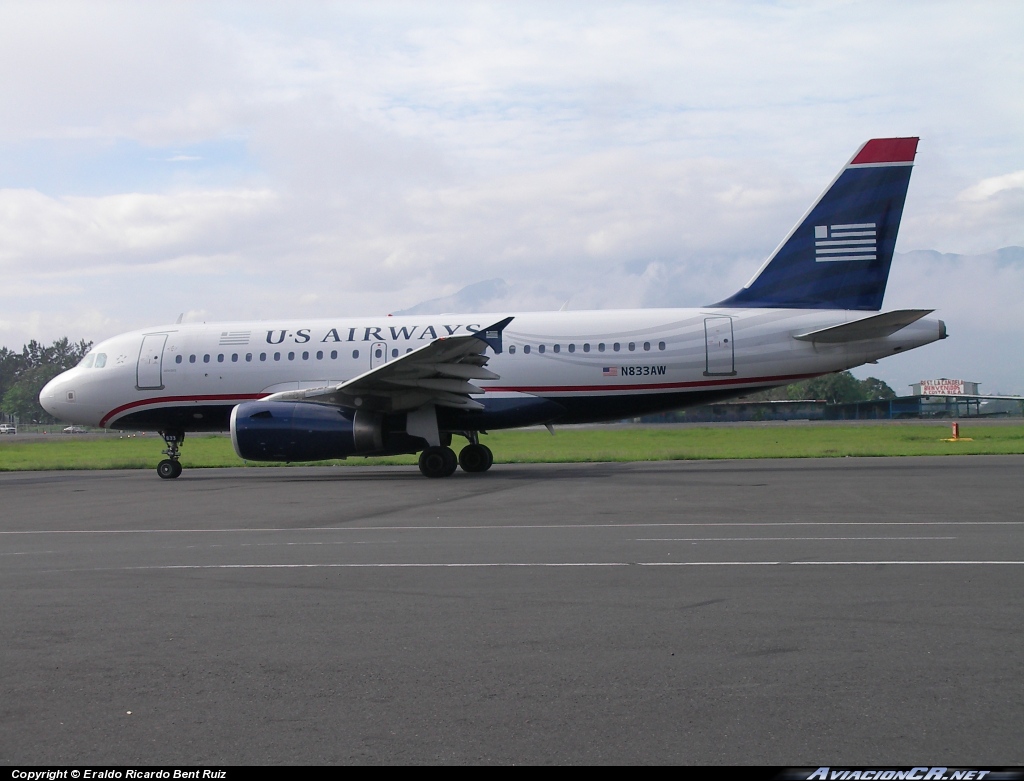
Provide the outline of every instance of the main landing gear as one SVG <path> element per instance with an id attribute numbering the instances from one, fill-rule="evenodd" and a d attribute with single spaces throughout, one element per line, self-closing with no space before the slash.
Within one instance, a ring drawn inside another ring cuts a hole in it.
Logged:
<path id="1" fill-rule="evenodd" d="M 164 431 L 160 433 L 168 447 L 161 452 L 169 457 L 160 461 L 156 470 L 159 477 L 163 479 L 174 479 L 181 475 L 183 468 L 180 463 L 180 444 L 184 438 L 184 432 L 178 431 Z"/>
<path id="2" fill-rule="evenodd" d="M 469 432 L 465 434 L 471 442 L 461 450 L 458 457 L 449 446 L 430 446 L 421 453 L 419 460 L 419 469 L 424 476 L 434 478 L 451 476 L 460 465 L 466 473 L 481 473 L 486 471 L 493 465 L 493 453 L 488 447 L 479 443 L 477 432 Z"/>

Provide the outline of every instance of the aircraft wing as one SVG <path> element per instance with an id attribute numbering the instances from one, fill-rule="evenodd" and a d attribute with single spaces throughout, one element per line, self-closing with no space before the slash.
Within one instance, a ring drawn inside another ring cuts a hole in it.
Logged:
<path id="1" fill-rule="evenodd" d="M 839 343 L 870 339 L 884 338 L 929 314 L 935 310 L 924 310 L 910 309 L 908 310 L 897 310 L 861 319 L 847 323 L 794 336 L 796 340 L 826 343 Z"/>
<path id="2" fill-rule="evenodd" d="M 500 377 L 485 367 L 489 359 L 484 353 L 489 346 L 497 353 L 501 352 L 502 331 L 514 318 L 509 317 L 472 334 L 439 338 L 417 349 L 400 356 L 336 386 L 279 392 L 266 397 L 267 401 L 308 401 L 379 412 L 401 412 L 416 409 L 430 402 L 438 406 L 474 410 L 483 409 L 483 405 L 470 397 L 484 392 L 470 380 L 492 380 Z"/>

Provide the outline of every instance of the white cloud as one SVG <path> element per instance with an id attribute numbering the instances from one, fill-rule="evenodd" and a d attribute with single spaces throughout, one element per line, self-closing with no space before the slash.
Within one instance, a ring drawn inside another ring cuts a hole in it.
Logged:
<path id="1" fill-rule="evenodd" d="M 1024 189 L 1024 170 L 998 176 L 987 178 L 968 188 L 958 195 L 957 199 L 963 201 L 980 201 L 987 200 L 999 193 L 1014 189 Z"/>

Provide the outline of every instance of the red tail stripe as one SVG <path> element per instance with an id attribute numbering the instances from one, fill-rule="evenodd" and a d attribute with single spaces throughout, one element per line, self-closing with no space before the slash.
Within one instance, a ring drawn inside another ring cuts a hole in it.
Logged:
<path id="1" fill-rule="evenodd" d="M 905 138 L 873 139 L 868 141 L 852 161 L 850 165 L 874 163 L 889 163 L 914 162 L 919 138 L 915 137 Z"/>

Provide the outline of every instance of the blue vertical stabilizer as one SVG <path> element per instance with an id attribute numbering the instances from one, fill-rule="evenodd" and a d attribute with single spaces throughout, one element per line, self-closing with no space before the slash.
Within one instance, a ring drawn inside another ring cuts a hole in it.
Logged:
<path id="1" fill-rule="evenodd" d="M 737 293 L 714 305 L 724 307 L 746 307 L 877 310 L 881 308 L 918 140 L 914 138 L 872 139 L 864 144 L 749 283 Z"/>

